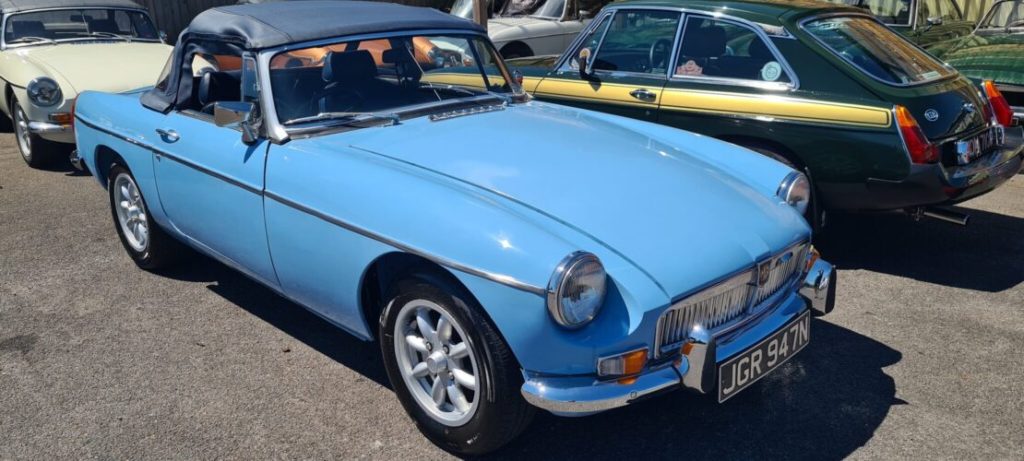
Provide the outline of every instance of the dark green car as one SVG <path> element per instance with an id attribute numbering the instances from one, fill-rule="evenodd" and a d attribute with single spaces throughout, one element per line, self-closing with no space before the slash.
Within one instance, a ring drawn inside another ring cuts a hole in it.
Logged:
<path id="1" fill-rule="evenodd" d="M 908 210 L 956 218 L 932 207 L 966 200 L 994 189 L 1020 170 L 1023 154 L 1020 129 L 1008 130 L 995 121 L 992 106 L 973 83 L 888 28 L 862 9 L 816 2 L 775 2 L 764 0 L 627 0 L 607 6 L 562 56 L 509 61 L 522 73 L 524 88 L 538 99 L 602 111 L 697 132 L 751 148 L 807 172 L 815 188 L 812 223 L 819 224 L 824 210 Z"/>
<path id="2" fill-rule="evenodd" d="M 1020 125 L 1024 119 L 1024 0 L 1003 0 L 995 3 L 979 23 L 973 33 L 964 37 L 939 43 L 929 49 L 931 53 L 958 69 L 962 74 L 979 81 L 992 80 L 1013 109 L 1015 124 Z"/>

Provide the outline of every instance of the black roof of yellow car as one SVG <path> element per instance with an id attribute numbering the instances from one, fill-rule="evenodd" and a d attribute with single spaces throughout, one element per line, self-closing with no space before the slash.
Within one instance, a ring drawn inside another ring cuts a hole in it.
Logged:
<path id="1" fill-rule="evenodd" d="M 140 5 L 130 0 L 0 0 L 0 13 L 7 14 L 40 9 L 63 8 L 76 8 L 80 7 L 93 8 L 122 8 L 143 9 Z"/>
<path id="2" fill-rule="evenodd" d="M 428 29 L 449 29 L 484 32 L 480 26 L 470 21 L 443 13 L 435 9 L 374 2 L 312 0 L 296 2 L 275 2 L 217 7 L 198 14 L 184 33 L 212 37 L 242 43 L 246 49 L 264 49 L 289 44 L 342 36 L 370 33 L 380 33 Z"/>
<path id="3" fill-rule="evenodd" d="M 710 12 L 720 12 L 751 21 L 779 25 L 783 17 L 800 17 L 808 15 L 835 11 L 844 12 L 864 13 L 862 9 L 856 8 L 814 0 L 619 0 L 609 5 L 615 7 L 643 6 L 658 7 L 685 8 Z"/>

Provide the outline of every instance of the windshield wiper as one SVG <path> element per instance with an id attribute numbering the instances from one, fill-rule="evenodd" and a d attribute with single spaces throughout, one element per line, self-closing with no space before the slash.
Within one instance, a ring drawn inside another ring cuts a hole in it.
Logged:
<path id="1" fill-rule="evenodd" d="M 507 102 L 511 102 L 511 98 L 507 95 L 488 90 L 483 90 L 475 91 L 460 87 L 451 85 L 436 85 L 429 83 L 421 83 L 419 87 L 421 89 L 436 90 L 450 91 L 463 94 L 470 96 L 478 96 L 489 95 Z"/>
<path id="2" fill-rule="evenodd" d="M 54 40 L 49 38 L 34 36 L 26 36 L 11 40 L 5 43 L 12 44 L 24 42 L 32 43 L 43 42 L 51 44 L 55 44 L 58 43 Z"/>
<path id="3" fill-rule="evenodd" d="M 400 116 L 395 113 L 372 113 L 350 112 L 323 112 L 319 114 L 291 119 L 282 123 L 285 125 L 291 125 L 322 121 L 336 121 L 343 124 L 382 120 L 390 122 L 387 126 L 396 125 L 400 122 Z"/>
<path id="4" fill-rule="evenodd" d="M 92 31 L 94 32 L 82 32 L 75 34 L 78 35 L 91 37 L 106 38 L 112 38 L 124 40 L 128 42 L 132 42 L 132 37 L 127 36 L 109 32 Z"/>

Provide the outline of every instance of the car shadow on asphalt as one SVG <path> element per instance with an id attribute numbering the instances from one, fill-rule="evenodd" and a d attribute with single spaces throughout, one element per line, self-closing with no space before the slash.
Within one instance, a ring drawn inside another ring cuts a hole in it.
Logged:
<path id="1" fill-rule="evenodd" d="M 989 292 L 1000 292 L 1014 287 L 1024 281 L 1024 224 L 1024 219 L 965 207 L 952 207 L 957 211 L 972 215 L 969 225 L 961 226 L 928 218 L 916 222 L 907 215 L 900 213 L 870 214 L 837 214 L 830 217 L 828 233 L 816 242 L 824 258 L 841 269 L 861 269 L 903 277 L 939 285 Z"/>
<path id="2" fill-rule="evenodd" d="M 160 275 L 179 280 L 208 283 L 208 289 L 232 303 L 340 364 L 385 387 L 391 388 L 380 357 L 380 351 L 376 342 L 363 341 L 299 305 L 278 295 L 269 289 L 221 263 L 200 255 L 192 253 L 186 262 L 167 270 L 161 271 Z"/>
<path id="3" fill-rule="evenodd" d="M 816 318 L 811 327 L 812 339 L 808 347 L 788 363 L 727 402 L 719 405 L 711 396 L 701 396 L 680 390 L 623 408 L 583 418 L 561 418 L 541 411 L 525 434 L 495 455 L 499 458 L 518 459 L 805 459 L 828 460 L 844 458 L 871 439 L 893 405 L 907 404 L 895 396 L 895 382 L 882 369 L 901 361 L 902 353 L 868 337 Z"/>

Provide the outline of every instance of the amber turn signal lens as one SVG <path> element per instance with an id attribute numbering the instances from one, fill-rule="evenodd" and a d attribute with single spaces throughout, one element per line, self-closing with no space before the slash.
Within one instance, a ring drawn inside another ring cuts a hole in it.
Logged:
<path id="1" fill-rule="evenodd" d="M 896 120 L 900 131 L 902 135 L 904 143 L 913 163 L 920 164 L 926 164 L 938 162 L 939 157 L 939 152 L 936 146 L 932 144 L 908 109 L 903 106 L 897 105 L 895 109 Z"/>
<path id="2" fill-rule="evenodd" d="M 1013 110 L 1001 92 L 996 86 L 994 82 L 990 80 L 983 81 L 985 93 L 993 110 L 998 123 L 1006 127 L 1011 126 L 1013 121 Z"/>
<path id="3" fill-rule="evenodd" d="M 53 113 L 48 115 L 49 120 L 55 123 L 64 124 L 71 124 L 73 118 L 71 113 Z"/>
<path id="4" fill-rule="evenodd" d="M 601 358 L 598 362 L 598 372 L 599 376 L 625 376 L 634 375 L 640 373 L 646 364 L 649 349 L 645 348 L 616 356 Z"/>
<path id="5" fill-rule="evenodd" d="M 814 265 L 820 257 L 820 253 L 813 247 L 811 247 L 809 257 L 808 257 L 806 266 L 804 271 L 806 272 L 810 270 Z"/>

